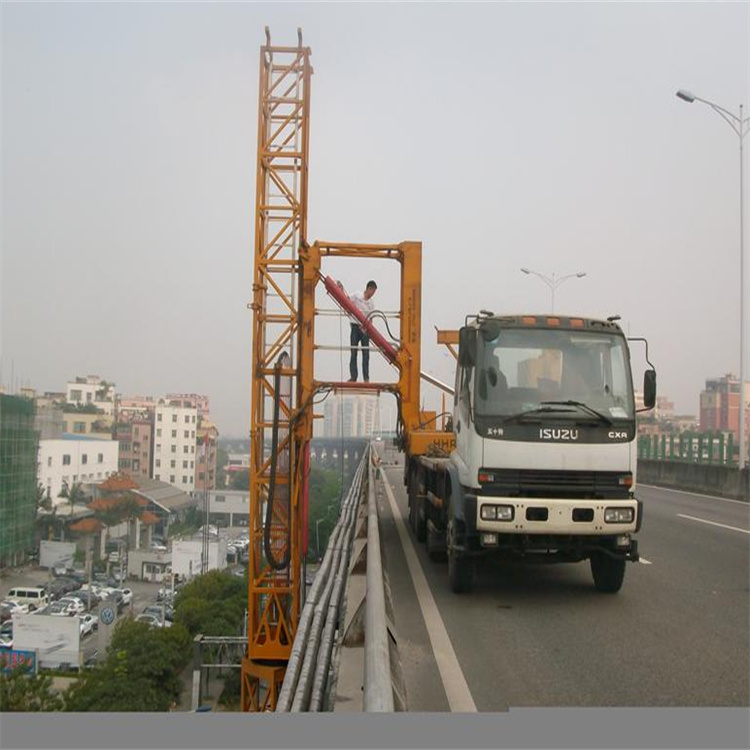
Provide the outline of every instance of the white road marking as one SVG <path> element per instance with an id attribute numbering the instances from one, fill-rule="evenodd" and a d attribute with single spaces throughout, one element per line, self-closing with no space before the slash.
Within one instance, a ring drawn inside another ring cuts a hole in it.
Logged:
<path id="1" fill-rule="evenodd" d="M 750 530 L 743 529 L 699 518 L 687 515 L 677 514 L 679 517 L 715 526 L 727 529 L 742 532 L 740 533 L 750 534 Z"/>
<path id="2" fill-rule="evenodd" d="M 653 489 L 680 494 L 691 495 L 696 497 L 707 498 L 707 499 L 743 505 L 750 509 L 750 503 L 744 501 L 725 498 L 717 496 L 713 496 L 665 487 L 650 485 L 643 483 L 639 483 L 639 486 L 641 486 Z"/>
<path id="3" fill-rule="evenodd" d="M 652 565 L 652 562 L 642 557 L 640 557 L 639 560 L 640 563 L 646 565 Z"/>
<path id="4" fill-rule="evenodd" d="M 476 706 L 434 599 L 406 528 L 405 522 L 400 509 L 396 502 L 386 474 L 381 467 L 380 474 L 396 525 L 399 536 L 416 592 L 417 597 L 440 674 L 451 712 L 477 712 Z"/>

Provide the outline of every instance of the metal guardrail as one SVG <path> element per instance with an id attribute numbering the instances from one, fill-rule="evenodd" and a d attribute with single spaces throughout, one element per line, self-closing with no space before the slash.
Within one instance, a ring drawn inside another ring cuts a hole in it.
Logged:
<path id="1" fill-rule="evenodd" d="M 365 635 L 364 705 L 366 712 L 394 712 L 394 706 L 384 588 L 377 509 L 375 498 L 374 473 L 368 450 L 368 470 L 367 551 Z"/>
<path id="2" fill-rule="evenodd" d="M 366 468 L 371 463 L 369 447 L 365 452 L 356 473 L 351 487 L 342 507 L 339 519 L 329 540 L 324 558 L 303 608 L 289 661 L 277 704 L 276 712 L 322 711 L 330 668 L 334 637 L 339 620 L 343 590 L 346 578 L 355 524 Z"/>

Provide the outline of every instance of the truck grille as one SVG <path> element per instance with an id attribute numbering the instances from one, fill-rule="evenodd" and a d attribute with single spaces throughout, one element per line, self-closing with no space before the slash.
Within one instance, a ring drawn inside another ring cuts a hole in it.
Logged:
<path id="1" fill-rule="evenodd" d="M 624 499 L 629 497 L 630 488 L 619 484 L 621 477 L 626 476 L 625 472 L 550 471 L 526 470 L 490 470 L 482 469 L 481 473 L 492 474 L 492 481 L 482 484 L 482 494 L 494 496 L 541 498 L 602 499 Z"/>

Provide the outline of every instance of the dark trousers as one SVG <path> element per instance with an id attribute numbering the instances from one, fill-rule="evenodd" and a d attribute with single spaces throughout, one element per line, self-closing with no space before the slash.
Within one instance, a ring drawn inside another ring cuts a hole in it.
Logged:
<path id="1" fill-rule="evenodd" d="M 357 360 L 357 347 L 361 342 L 362 350 L 362 367 L 364 380 L 369 382 L 369 336 L 363 332 L 359 325 L 352 323 L 351 326 L 350 343 L 351 347 L 350 366 L 350 377 L 356 381 L 358 377 Z"/>

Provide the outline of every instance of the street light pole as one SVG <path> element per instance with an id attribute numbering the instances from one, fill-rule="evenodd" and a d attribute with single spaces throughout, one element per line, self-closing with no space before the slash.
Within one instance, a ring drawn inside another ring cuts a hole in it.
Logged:
<path id="1" fill-rule="evenodd" d="M 746 420 L 745 381 L 745 276 L 744 223 L 744 153 L 743 149 L 744 139 L 750 129 L 749 125 L 750 119 L 743 116 L 744 111 L 743 104 L 739 104 L 739 116 L 724 108 L 708 100 L 700 98 L 685 90 L 677 90 L 676 96 L 687 103 L 700 102 L 712 108 L 718 115 L 724 119 L 738 137 L 739 141 L 740 223 L 740 348 L 739 401 L 739 470 L 743 470 L 746 464 L 747 448 L 745 444 Z"/>
<path id="2" fill-rule="evenodd" d="M 555 289 L 570 278 L 581 278 L 587 276 L 586 272 L 579 272 L 567 274 L 558 278 L 555 273 L 552 273 L 551 277 L 541 273 L 525 268 L 520 269 L 525 275 L 534 275 L 541 279 L 551 290 L 551 313 L 554 313 L 555 301 Z"/>

